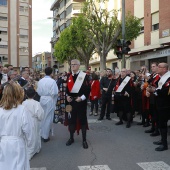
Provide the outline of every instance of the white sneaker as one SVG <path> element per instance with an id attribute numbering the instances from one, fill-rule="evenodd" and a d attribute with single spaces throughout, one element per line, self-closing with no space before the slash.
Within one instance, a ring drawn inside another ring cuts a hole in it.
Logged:
<path id="1" fill-rule="evenodd" d="M 89 116 L 90 114 L 90 116 L 93 115 L 93 112 L 90 112 Z"/>
<path id="2" fill-rule="evenodd" d="M 98 114 L 99 113 L 94 113 L 94 116 L 97 116 Z"/>

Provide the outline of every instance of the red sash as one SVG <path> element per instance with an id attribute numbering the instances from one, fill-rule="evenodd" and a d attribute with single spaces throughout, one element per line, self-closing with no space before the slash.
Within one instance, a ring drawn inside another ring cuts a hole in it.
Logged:
<path id="1" fill-rule="evenodd" d="M 157 74 L 153 80 L 151 84 L 152 86 L 157 87 L 156 83 L 160 78 L 161 77 Z"/>
<path id="2" fill-rule="evenodd" d="M 73 77 L 72 74 L 69 76 L 68 82 L 67 80 L 67 84 L 69 91 L 70 93 L 74 85 Z"/>

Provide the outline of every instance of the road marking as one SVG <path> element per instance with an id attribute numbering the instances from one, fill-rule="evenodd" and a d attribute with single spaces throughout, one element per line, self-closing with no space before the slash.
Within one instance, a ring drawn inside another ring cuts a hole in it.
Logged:
<path id="1" fill-rule="evenodd" d="M 79 170 L 112 170 L 106 165 L 95 165 L 93 166 L 78 166 Z"/>
<path id="2" fill-rule="evenodd" d="M 158 161 L 160 162 L 145 162 L 137 163 L 139 166 L 145 170 L 170 170 L 170 166 L 164 162 L 162 161 Z"/>
<path id="3" fill-rule="evenodd" d="M 88 119 L 88 123 L 101 123 L 101 121 L 99 121 L 96 119 Z"/>
<path id="4" fill-rule="evenodd" d="M 48 170 L 44 167 L 40 167 L 42 168 L 30 168 L 30 170 Z"/>

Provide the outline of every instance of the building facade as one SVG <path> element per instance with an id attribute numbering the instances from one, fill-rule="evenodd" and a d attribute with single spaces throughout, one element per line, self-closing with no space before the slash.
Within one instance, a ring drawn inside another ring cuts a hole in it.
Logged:
<path id="1" fill-rule="evenodd" d="M 15 67 L 22 67 L 27 66 L 32 67 L 32 0 L 0 0 L 0 39 L 1 37 L 0 46 L 0 59 L 3 64 L 11 64 Z"/>
<path id="2" fill-rule="evenodd" d="M 34 56 L 33 55 L 32 61 L 32 65 L 34 70 L 36 71 L 40 71 L 44 72 L 45 68 L 47 67 L 51 67 L 51 53 L 49 52 L 42 52 L 44 53 L 39 53 Z"/>
<path id="3" fill-rule="evenodd" d="M 162 0 L 164 1 L 158 0 L 126 0 L 126 12 L 129 11 L 135 16 L 141 19 L 142 28 L 139 37 L 135 40 L 134 40 L 132 44 L 132 48 L 130 53 L 130 68 L 133 70 L 139 69 L 141 65 L 146 65 L 149 69 L 152 62 L 167 62 L 170 66 L 170 9 L 169 11 L 170 1 L 168 0 Z"/>
<path id="4" fill-rule="evenodd" d="M 68 63 L 66 62 L 62 64 L 59 63 L 54 56 L 54 46 L 55 44 L 58 40 L 60 36 L 60 33 L 67 27 L 71 24 L 71 20 L 74 16 L 75 17 L 81 13 L 81 10 L 84 0 L 55 0 L 53 4 L 52 5 L 50 10 L 53 11 L 53 36 L 51 39 L 51 54 L 52 64 L 55 68 L 56 66 L 59 72 L 61 72 L 68 71 L 69 69 Z"/>

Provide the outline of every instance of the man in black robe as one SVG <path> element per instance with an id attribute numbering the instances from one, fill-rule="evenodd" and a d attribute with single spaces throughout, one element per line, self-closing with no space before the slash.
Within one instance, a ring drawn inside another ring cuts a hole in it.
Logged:
<path id="1" fill-rule="evenodd" d="M 83 144 L 83 148 L 87 150 L 88 146 L 86 139 L 86 131 L 88 127 L 87 118 L 87 100 L 89 96 L 90 92 L 90 84 L 88 78 L 88 77 L 86 74 L 79 70 L 80 65 L 80 61 L 76 59 L 75 59 L 71 61 L 71 70 L 72 70 L 71 74 L 68 75 L 67 86 L 67 90 L 66 97 L 68 104 L 70 104 L 72 107 L 72 111 L 66 115 L 66 118 L 68 121 L 70 136 L 70 137 L 66 144 L 67 146 L 71 145 L 74 141 L 74 137 L 73 136 L 76 129 L 78 133 L 81 128 L 82 132 Z"/>

